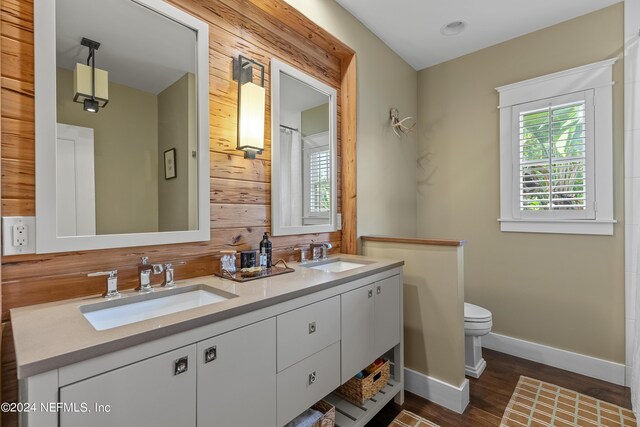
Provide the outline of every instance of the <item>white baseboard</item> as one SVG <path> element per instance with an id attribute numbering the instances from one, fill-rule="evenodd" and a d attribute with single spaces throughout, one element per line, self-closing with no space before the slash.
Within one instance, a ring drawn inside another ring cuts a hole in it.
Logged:
<path id="1" fill-rule="evenodd" d="M 466 378 L 461 385 L 457 387 L 408 368 L 404 369 L 405 390 L 415 394 L 446 408 L 458 413 L 463 413 L 469 402 L 469 382 Z"/>
<path id="2" fill-rule="evenodd" d="M 625 365 L 548 346 L 494 333 L 482 337 L 482 346 L 486 348 L 544 364 L 591 377 L 620 385 L 625 385 Z"/>

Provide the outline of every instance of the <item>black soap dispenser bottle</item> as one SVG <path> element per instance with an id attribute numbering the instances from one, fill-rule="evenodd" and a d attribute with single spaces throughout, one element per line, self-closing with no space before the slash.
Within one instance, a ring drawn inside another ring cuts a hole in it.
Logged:
<path id="1" fill-rule="evenodd" d="M 266 253 L 267 261 L 266 268 L 271 268 L 272 264 L 272 245 L 271 241 L 269 241 L 267 232 L 265 232 L 259 246 L 260 250 L 260 253 L 263 253 L 263 249 L 264 249 L 264 253 Z"/>

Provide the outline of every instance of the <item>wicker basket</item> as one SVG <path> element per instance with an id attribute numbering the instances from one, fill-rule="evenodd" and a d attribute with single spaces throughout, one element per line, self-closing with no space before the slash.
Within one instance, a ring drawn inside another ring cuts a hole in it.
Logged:
<path id="1" fill-rule="evenodd" d="M 329 403 L 323 400 L 321 400 L 312 406 L 311 408 L 323 413 L 323 417 L 315 423 L 312 427 L 335 427 L 335 407 Z"/>
<path id="2" fill-rule="evenodd" d="M 337 393 L 347 400 L 357 405 L 361 406 L 369 399 L 379 392 L 388 382 L 390 371 L 390 364 L 388 360 L 373 372 L 361 379 L 354 377 L 349 380 L 338 389 Z"/>

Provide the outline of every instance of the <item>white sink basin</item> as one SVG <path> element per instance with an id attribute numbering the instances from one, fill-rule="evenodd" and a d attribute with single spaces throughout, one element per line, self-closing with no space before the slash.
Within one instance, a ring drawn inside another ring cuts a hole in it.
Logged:
<path id="1" fill-rule="evenodd" d="M 335 260 L 331 260 L 320 264 L 310 265 L 306 267 L 308 268 L 329 272 L 334 272 L 334 273 L 347 271 L 364 266 L 368 264 L 341 260 L 337 259 Z"/>
<path id="2" fill-rule="evenodd" d="M 236 297 L 237 295 L 214 289 L 204 285 L 194 285 L 185 287 L 142 295 L 138 295 L 127 298 L 102 302 L 81 307 L 80 309 L 84 316 L 95 329 L 99 331 L 105 330 L 166 315 L 220 302 Z"/>

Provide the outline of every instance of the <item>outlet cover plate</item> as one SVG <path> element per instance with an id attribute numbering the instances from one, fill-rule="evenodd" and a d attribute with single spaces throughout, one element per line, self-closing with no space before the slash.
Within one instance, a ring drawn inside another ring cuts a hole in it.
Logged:
<path id="1" fill-rule="evenodd" d="M 35 235 L 36 231 L 36 226 L 35 217 L 2 217 L 2 256 L 36 253 Z M 13 227 L 17 225 L 22 226 L 26 226 L 26 233 L 27 241 L 25 246 L 13 246 Z"/>

